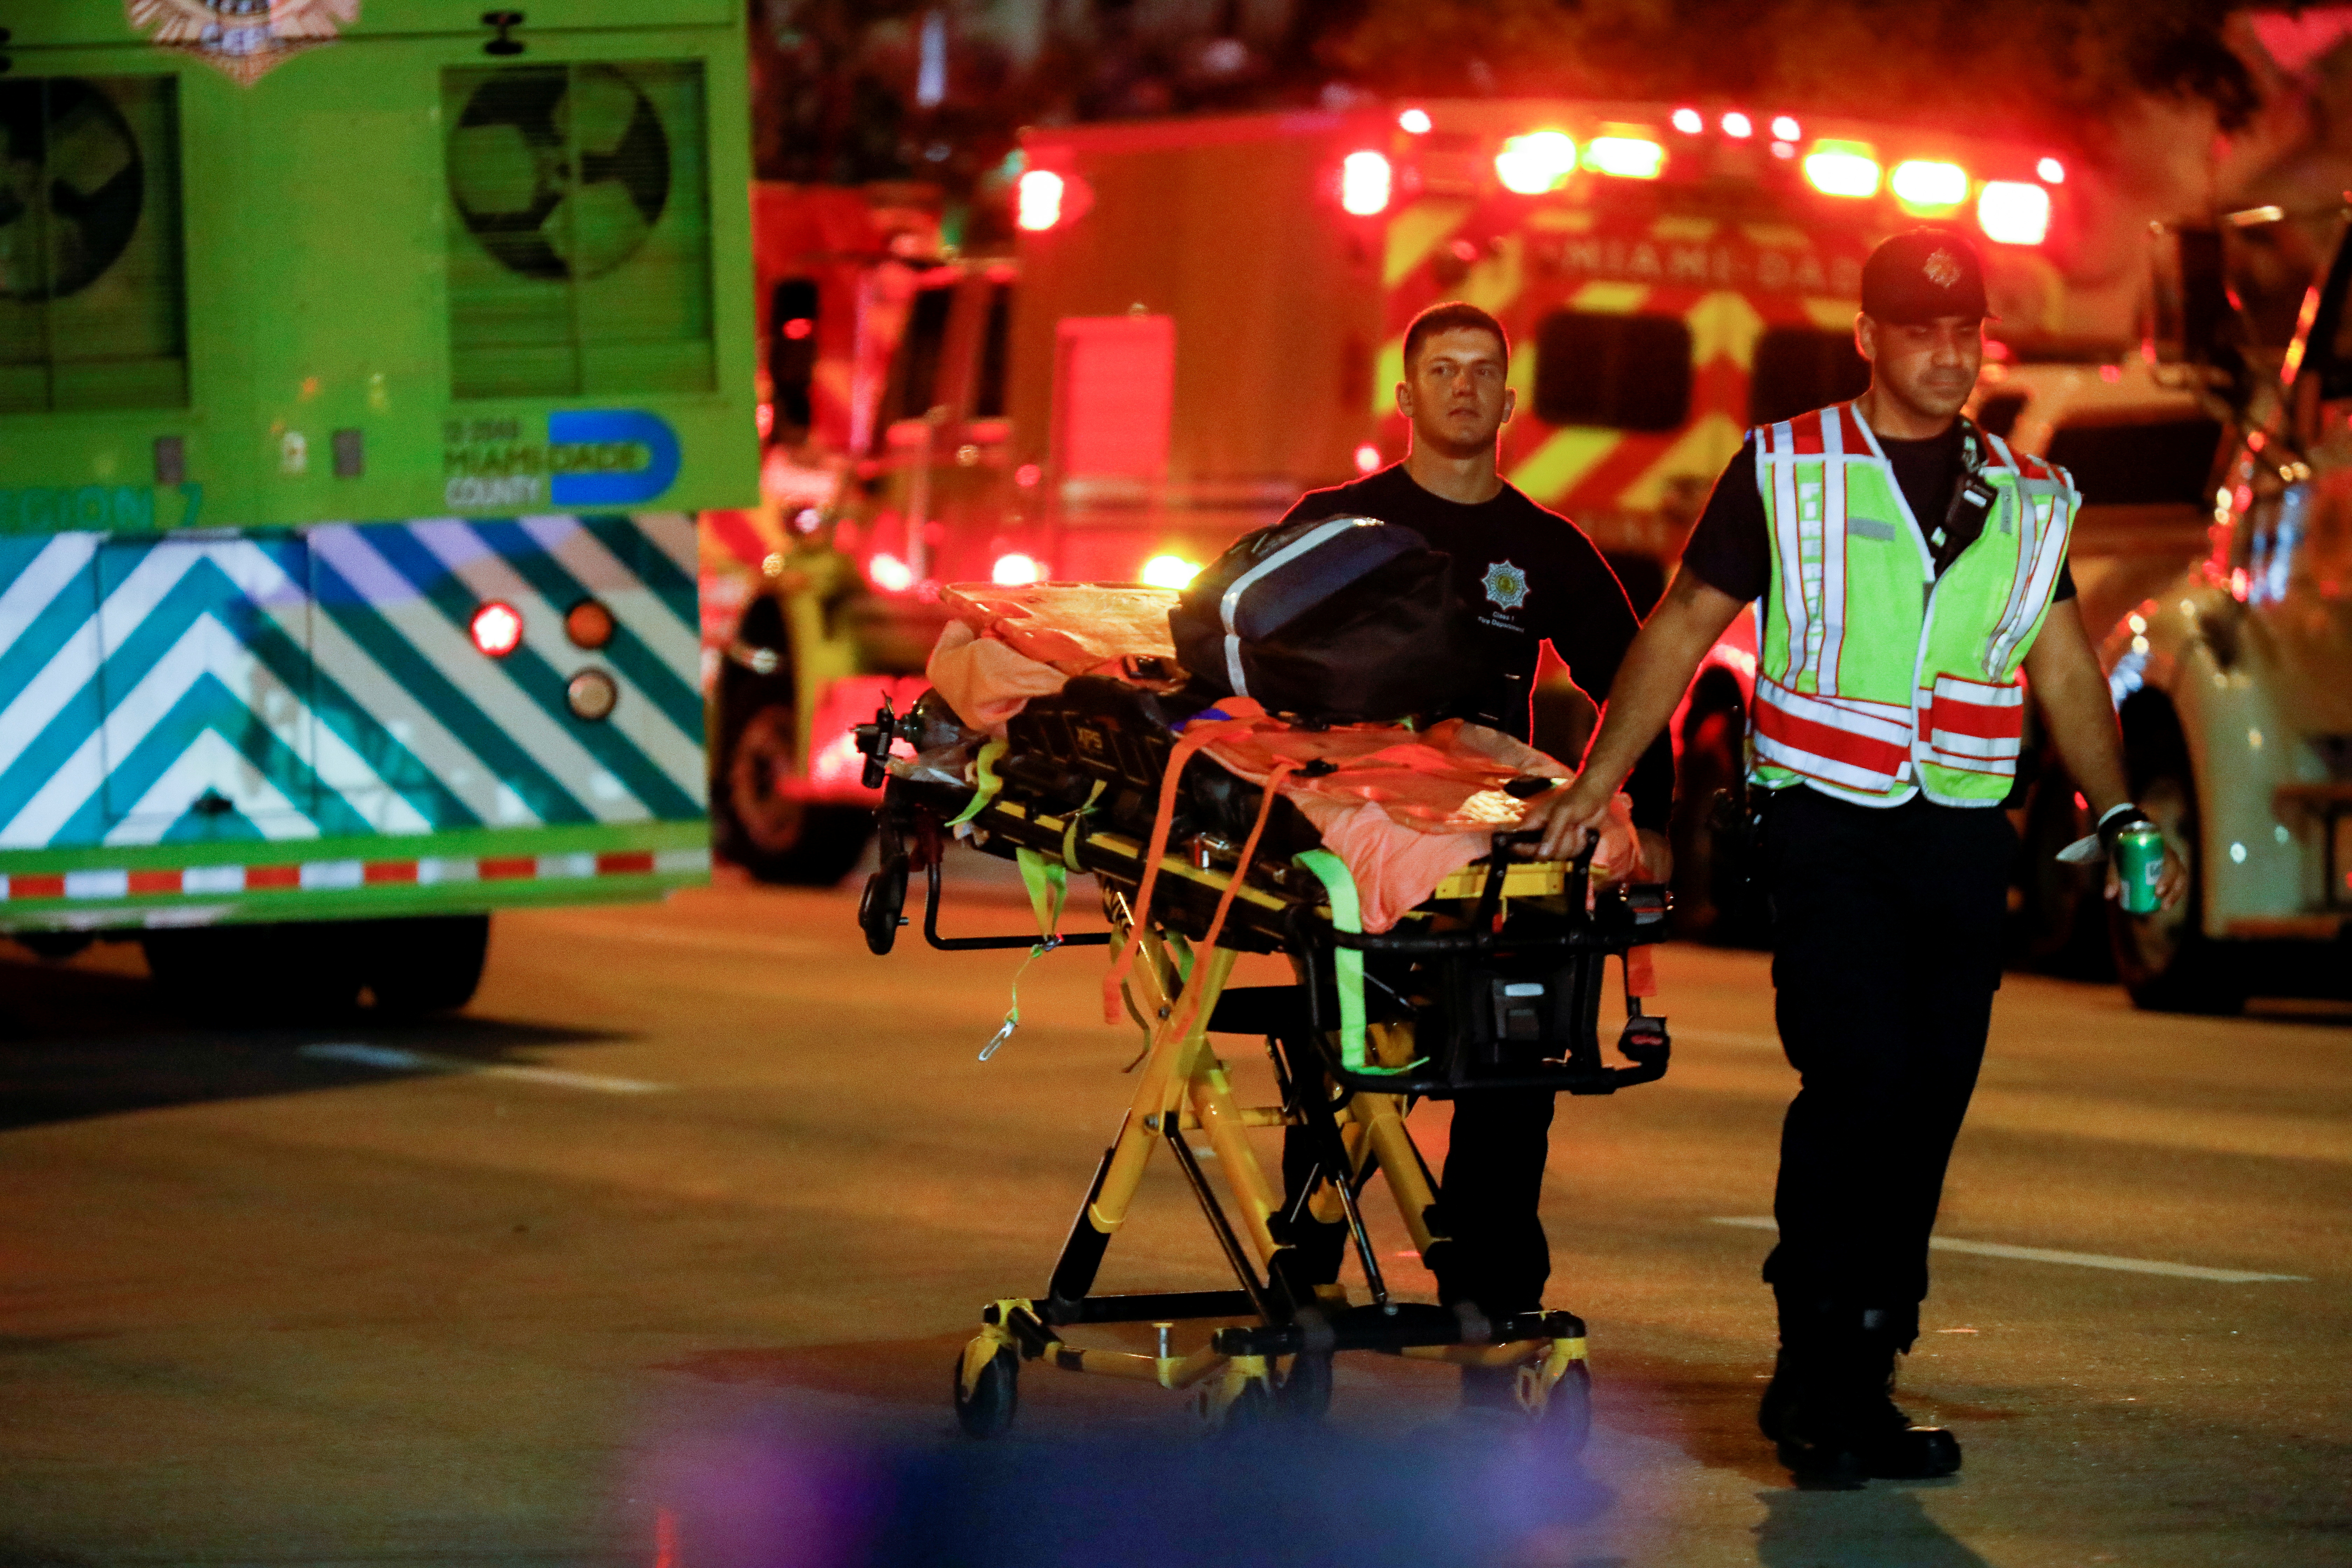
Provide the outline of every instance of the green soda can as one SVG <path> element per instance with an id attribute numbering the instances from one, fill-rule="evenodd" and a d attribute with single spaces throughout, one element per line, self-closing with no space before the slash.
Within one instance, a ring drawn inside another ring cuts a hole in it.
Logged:
<path id="1" fill-rule="evenodd" d="M 2159 906 L 2157 887 L 2164 864 L 2165 840 L 2161 830 L 2150 822 L 2137 822 L 2118 831 L 2112 855 L 2121 886 L 2121 906 L 2126 912 L 2144 915 L 2155 912 Z"/>

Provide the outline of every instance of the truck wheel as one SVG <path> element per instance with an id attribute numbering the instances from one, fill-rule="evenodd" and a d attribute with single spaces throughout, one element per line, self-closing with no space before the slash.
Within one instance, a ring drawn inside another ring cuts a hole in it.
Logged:
<path id="1" fill-rule="evenodd" d="M 462 1008 L 473 998 L 484 970 L 490 924 L 488 914 L 404 919 L 363 922 L 363 975 L 378 1013 L 406 1018 Z"/>
<path id="2" fill-rule="evenodd" d="M 2154 759 L 2145 773 L 2134 768 L 2137 803 L 2158 826 L 2189 870 L 2189 890 L 2177 908 L 2142 916 L 2125 913 L 2118 904 L 2108 904 L 2111 941 L 2116 971 L 2136 1006 L 2145 1010 L 2208 1015 L 2232 1015 L 2242 1011 L 2247 997 L 2242 962 L 2203 933 L 2203 877 L 2199 853 L 2199 822 L 2193 777 L 2184 749 L 2176 742 Z"/>
<path id="3" fill-rule="evenodd" d="M 363 922 L 286 922 L 153 930 L 141 938 L 151 975 L 173 1005 L 200 1019 L 228 1024 L 283 1024 L 341 1017 L 356 1008 L 361 984 Z"/>
<path id="4" fill-rule="evenodd" d="M 832 887 L 858 862 L 872 829 L 873 813 L 861 807 L 811 804 L 791 793 L 791 781 L 800 775 L 797 717 L 790 705 L 772 703 L 756 709 L 731 729 L 714 773 L 712 805 L 714 837 L 719 852 L 762 882 Z"/>

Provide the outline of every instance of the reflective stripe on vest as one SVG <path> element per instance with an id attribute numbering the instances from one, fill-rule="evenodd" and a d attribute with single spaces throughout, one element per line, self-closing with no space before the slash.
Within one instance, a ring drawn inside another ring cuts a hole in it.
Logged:
<path id="1" fill-rule="evenodd" d="M 1874 439 L 1849 403 L 1753 431 L 1773 552 L 1755 696 L 1752 777 L 1769 788 L 1808 781 L 1834 795 L 1875 805 L 1896 805 L 1920 790 L 1945 805 L 1991 805 L 2005 794 L 2021 747 L 2024 689 L 2017 670 L 2048 608 L 2079 498 L 2063 469 L 2013 454 L 2003 441 L 1987 435 L 1985 476 L 1997 494 L 1984 531 L 1937 580 L 1927 542 Z"/>

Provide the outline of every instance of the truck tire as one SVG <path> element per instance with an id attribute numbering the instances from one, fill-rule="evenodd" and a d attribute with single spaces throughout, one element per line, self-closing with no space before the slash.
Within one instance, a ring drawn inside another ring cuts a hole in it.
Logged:
<path id="1" fill-rule="evenodd" d="M 2189 870 L 2189 889 L 2176 910 L 2142 916 L 2126 914 L 2116 903 L 2108 903 L 2111 943 L 2116 972 L 2136 1006 L 2144 1010 L 2206 1015 L 2233 1015 L 2242 1011 L 2248 995 L 2243 959 L 2203 932 L 2203 878 L 2199 849 L 2200 816 L 2193 772 L 2176 719 L 2168 709 L 2133 712 L 2126 719 L 2126 749 L 2136 801 L 2162 831 Z"/>
<path id="2" fill-rule="evenodd" d="M 245 1025 L 279 1025 L 341 1018 L 356 1009 L 362 981 L 362 926 L 356 922 L 284 922 L 164 929 L 145 931 L 141 938 L 150 973 L 171 1005 L 197 1018 L 209 1022 Z"/>
<path id="3" fill-rule="evenodd" d="M 797 714 L 790 705 L 772 702 L 757 708 L 724 728 L 721 753 L 714 770 L 711 806 L 714 841 L 719 853 L 764 883 L 828 887 L 836 884 L 860 860 L 873 826 L 873 813 L 866 808 L 809 803 L 791 794 L 786 782 L 800 774 Z"/>
<path id="4" fill-rule="evenodd" d="M 407 1019 L 462 1008 L 475 996 L 485 965 L 490 922 L 488 913 L 359 922 L 362 930 L 354 932 L 363 951 L 363 979 L 380 1014 Z"/>

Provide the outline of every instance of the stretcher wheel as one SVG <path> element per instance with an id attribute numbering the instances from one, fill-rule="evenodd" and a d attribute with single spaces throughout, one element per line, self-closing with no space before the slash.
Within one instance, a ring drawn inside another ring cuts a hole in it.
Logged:
<path id="1" fill-rule="evenodd" d="M 1017 1409 L 1018 1355 L 1011 1346 L 999 1346 L 971 1379 L 969 1394 L 966 1387 L 967 1365 L 974 1357 L 975 1346 L 958 1352 L 951 1373 L 954 1410 L 961 1427 L 969 1436 L 978 1438 L 996 1437 L 1011 1426 Z"/>
<path id="2" fill-rule="evenodd" d="M 1591 1421 L 1591 1379 L 1588 1364 L 1582 1360 L 1572 1361 L 1549 1392 L 1538 1419 L 1538 1428 L 1546 1446 L 1561 1456 L 1580 1454 L 1589 1441 Z"/>
<path id="3" fill-rule="evenodd" d="M 1276 1412 L 1276 1398 L 1263 1380 L 1253 1378 L 1240 1388 L 1223 1412 L 1216 1427 L 1216 1435 L 1223 1436 L 1234 1436 L 1266 1426 Z"/>

